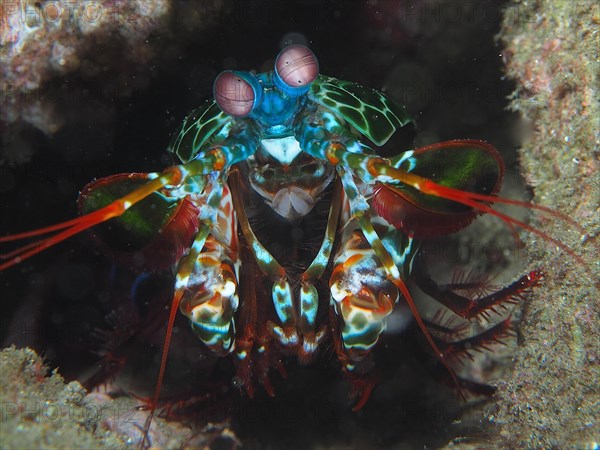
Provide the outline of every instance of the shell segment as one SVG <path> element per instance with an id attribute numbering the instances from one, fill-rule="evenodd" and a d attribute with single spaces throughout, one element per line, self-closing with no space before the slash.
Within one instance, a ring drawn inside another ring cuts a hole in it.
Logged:
<path id="1" fill-rule="evenodd" d="M 181 126 L 177 132 L 173 137 L 167 149 L 170 152 L 174 153 L 185 163 L 191 161 L 198 153 L 204 144 L 214 135 L 218 133 L 227 125 L 231 123 L 231 117 L 221 110 L 215 101 L 206 101 L 205 104 L 194 110 L 185 118 Z"/>
<path id="2" fill-rule="evenodd" d="M 337 113 L 350 123 L 356 129 L 376 144 L 380 146 L 386 143 L 397 129 L 406 125 L 412 121 L 405 108 L 375 89 L 366 88 L 359 84 L 330 77 L 319 75 L 311 87 L 310 97 L 318 103 Z"/>

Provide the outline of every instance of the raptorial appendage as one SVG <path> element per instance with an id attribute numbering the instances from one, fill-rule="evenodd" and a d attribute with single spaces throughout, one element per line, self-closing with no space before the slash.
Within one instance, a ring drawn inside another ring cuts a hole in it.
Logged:
<path id="1" fill-rule="evenodd" d="M 211 350 L 220 355 L 225 355 L 233 351 L 235 340 L 235 329 L 234 316 L 239 304 L 237 289 L 238 283 L 240 262 L 237 229 L 237 219 L 228 187 L 224 185 L 221 191 L 222 194 L 214 223 L 201 251 L 195 259 L 191 273 L 178 273 L 177 284 L 186 285 L 180 304 L 180 311 L 190 319 L 192 328 L 197 335 Z"/>
<path id="2" fill-rule="evenodd" d="M 399 297 L 398 290 L 387 278 L 386 274 L 375 254 L 359 231 L 355 231 L 343 246 L 342 252 L 336 257 L 335 266 L 330 283 L 332 302 L 336 312 L 340 317 L 342 322 L 341 333 L 342 345 L 348 361 L 344 363 L 345 370 L 354 370 L 356 364 L 371 350 L 378 340 L 380 335 L 385 329 L 385 320 L 392 310 Z"/>

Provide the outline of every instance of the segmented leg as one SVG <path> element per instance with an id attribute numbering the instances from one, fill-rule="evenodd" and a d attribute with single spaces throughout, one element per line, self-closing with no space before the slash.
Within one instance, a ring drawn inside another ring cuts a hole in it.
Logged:
<path id="1" fill-rule="evenodd" d="M 281 325 L 272 324 L 272 330 L 283 346 L 296 346 L 299 342 L 296 328 L 297 320 L 297 312 L 294 306 L 291 287 L 288 281 L 286 271 L 260 242 L 254 233 L 249 223 L 239 188 L 238 171 L 233 171 L 230 176 L 234 203 L 242 232 L 251 249 L 260 270 L 273 282 L 272 293 L 273 304 Z"/>
<path id="2" fill-rule="evenodd" d="M 533 271 L 528 274 L 521 277 L 510 285 L 506 287 L 485 295 L 470 297 L 463 296 L 455 291 L 465 287 L 458 283 L 452 283 L 442 287 L 440 286 L 427 275 L 425 269 L 415 271 L 413 278 L 421 290 L 428 295 L 445 306 L 458 315 L 466 319 L 470 319 L 479 316 L 489 318 L 490 312 L 497 312 L 496 308 L 502 308 L 507 304 L 513 304 L 523 300 L 525 295 L 534 287 L 538 285 L 543 276 L 541 271 Z"/>
<path id="3" fill-rule="evenodd" d="M 511 336 L 513 317 L 507 317 L 487 329 L 470 335 L 470 321 L 463 319 L 446 309 L 441 309 L 430 319 L 424 320 L 429 330 L 434 337 L 439 348 L 443 351 L 445 359 L 454 365 L 464 363 L 466 359 L 474 361 L 474 352 L 492 351 L 492 344 L 504 344 L 504 339 Z M 495 392 L 496 388 L 488 384 L 471 380 L 457 376 L 458 386 L 449 387 L 459 387 L 462 393 L 466 393 L 480 397 L 489 397 Z M 440 382 L 448 384 L 448 377 L 437 376 Z M 464 287 L 469 289 L 471 283 L 465 282 Z"/>
<path id="4" fill-rule="evenodd" d="M 345 130 L 343 119 L 325 111 L 318 106 L 298 115 L 295 124 L 295 136 L 304 151 L 313 157 L 327 161 L 333 165 L 342 166 L 351 170 L 354 174 L 367 183 L 381 183 L 393 186 L 392 190 L 407 188 L 416 190 L 422 198 L 436 198 L 450 201 L 471 208 L 473 212 L 495 216 L 504 222 L 512 231 L 517 243 L 521 243 L 516 231 L 517 228 L 529 231 L 561 249 L 577 262 L 590 276 L 594 275 L 584 260 L 569 247 L 559 240 L 524 222 L 516 219 L 493 208 L 493 203 L 498 203 L 523 207 L 566 222 L 581 234 L 584 239 L 588 235 L 582 226 L 566 215 L 543 206 L 471 191 L 467 188 L 459 189 L 444 185 L 413 172 L 415 161 L 412 155 L 418 153 L 419 149 L 391 158 L 365 153 L 358 140 Z"/>
<path id="5" fill-rule="evenodd" d="M 511 318 L 508 317 L 490 328 L 478 334 L 455 341 L 442 343 L 440 346 L 446 358 L 461 361 L 465 358 L 473 360 L 472 353 L 484 350 L 490 350 L 489 346 L 495 343 L 501 343 L 503 338 L 507 337 L 511 323 Z"/>
<path id="6" fill-rule="evenodd" d="M 212 349 L 218 353 L 225 354 L 233 350 L 235 331 L 233 315 L 238 305 L 237 291 L 239 264 L 236 221 L 229 190 L 220 178 L 212 177 L 204 187 L 204 195 L 195 199 L 202 220 L 197 234 L 187 254 L 180 261 L 177 271 L 175 287 L 162 354 L 158 379 L 152 402 L 152 407 L 144 429 L 143 447 L 158 403 L 170 345 L 171 333 L 178 308 L 190 319 L 193 330 Z"/>
<path id="7" fill-rule="evenodd" d="M 341 239 L 340 249 L 335 257 L 334 267 L 330 282 L 332 303 L 336 312 L 342 321 L 341 332 L 343 355 L 338 354 L 347 371 L 354 371 L 356 363 L 361 361 L 376 343 L 380 335 L 385 329 L 387 316 L 391 313 L 399 297 L 398 289 L 391 280 L 381 261 L 366 238 L 358 222 L 352 218 L 351 208 L 346 198 L 343 220 L 346 224 Z M 390 238 L 395 247 L 393 251 L 398 259 L 403 259 L 409 267 L 415 252 L 412 240 L 400 234 L 397 230 L 383 223 L 377 224 L 383 236 Z"/>
<path id="8" fill-rule="evenodd" d="M 323 274 L 330 259 L 336 235 L 337 228 L 342 202 L 342 191 L 340 183 L 336 181 L 330 208 L 327 225 L 322 243 L 315 257 L 310 265 L 301 276 L 300 305 L 299 304 L 300 318 L 299 329 L 303 337 L 303 345 L 298 354 L 299 358 L 302 362 L 308 362 L 314 355 L 317 347 L 325 333 L 325 329 L 316 330 L 316 321 L 319 301 L 317 289 L 315 288 L 314 284 Z"/>
<path id="9" fill-rule="evenodd" d="M 440 362 L 446 366 L 458 386 L 456 377 L 444 359 L 444 356 L 429 333 L 403 280 L 403 272 L 410 269 L 409 265 L 399 264 L 401 259 L 395 260 L 393 251 L 388 250 L 376 231 L 370 218 L 370 207 L 365 197 L 359 190 L 354 181 L 355 176 L 369 185 L 377 181 L 397 180 L 398 182 L 408 180 L 408 184 L 420 190 L 420 182 L 430 187 L 437 184 L 394 167 L 390 161 L 378 156 L 363 154 L 364 150 L 359 141 L 348 131 L 344 128 L 340 118 L 317 107 L 298 116 L 295 125 L 295 135 L 303 150 L 314 157 L 328 161 L 337 167 L 342 180 L 344 191 L 349 201 L 351 217 L 356 220 L 362 232 L 384 269 L 389 279 L 398 289 L 403 296 L 419 326 Z M 481 205 L 481 210 L 485 210 L 485 205 Z M 468 199 L 469 204 L 474 202 Z"/>
<path id="10" fill-rule="evenodd" d="M 238 251 L 237 220 L 232 203 L 231 195 L 228 186 L 219 186 L 214 197 L 219 198 L 219 207 L 215 209 L 216 215 L 210 233 L 200 252 L 193 245 L 190 255 L 194 255 L 193 266 L 180 269 L 177 274 L 176 289 L 184 288 L 180 309 L 190 320 L 193 330 L 208 347 L 221 356 L 233 351 L 235 339 L 235 326 L 233 316 L 239 304 L 237 290 L 240 262 Z"/>
<path id="11" fill-rule="evenodd" d="M 235 169 L 230 175 L 230 182 L 233 198 L 233 203 L 239 222 L 242 231 L 259 270 L 272 281 L 272 301 L 281 326 L 275 324 L 261 314 L 264 309 L 257 298 L 257 290 L 255 285 L 245 289 L 246 295 L 241 320 L 244 325 L 237 339 L 237 365 L 238 375 L 248 395 L 253 398 L 254 393 L 253 376 L 257 376 L 266 391 L 271 397 L 275 394 L 267 373 L 272 365 L 270 344 L 268 335 L 274 336 L 283 346 L 294 347 L 298 344 L 299 339 L 296 328 L 296 311 L 293 304 L 292 293 L 285 270 L 260 242 L 254 233 L 249 223 L 239 188 L 239 174 Z M 249 273 L 250 277 L 246 277 L 245 284 L 255 283 L 255 276 Z M 281 364 L 276 364 L 279 368 L 283 370 Z M 269 332 L 264 328 L 266 322 Z"/>
<path id="12" fill-rule="evenodd" d="M 408 276 L 416 250 L 413 240 L 380 219 L 374 219 L 375 228 L 368 216 L 368 205 L 352 178 L 350 172 L 339 169 L 346 196 L 342 221 L 347 224 L 341 237 L 341 247 L 336 256 L 330 283 L 332 303 L 337 314 L 341 320 L 340 335 L 342 341 L 336 344 L 336 352 L 353 389 L 353 395 L 360 396 L 354 410 L 360 409 L 367 401 L 371 391 L 378 380 L 378 374 L 369 367 L 369 360 L 365 359 L 386 327 L 386 320 L 399 299 L 399 285 L 403 285 L 401 278 Z M 391 270 L 385 267 L 385 262 L 393 267 L 394 276 L 390 276 Z M 387 260 L 380 257 L 375 247 L 387 256 Z M 334 333 L 334 339 L 339 340 L 338 335 Z M 364 223 L 365 216 L 369 226 Z"/>
<path id="13" fill-rule="evenodd" d="M 270 300 L 261 288 L 263 283 L 267 282 L 254 260 L 252 255 L 249 251 L 243 256 L 245 270 L 241 282 L 240 294 L 242 305 L 237 321 L 241 326 L 236 339 L 236 357 L 237 375 L 241 384 L 251 399 L 254 395 L 254 379 L 257 379 L 269 396 L 274 396 L 275 392 L 269 377 L 269 372 L 276 367 L 283 378 L 287 377 L 279 352 L 273 348 L 277 343 L 267 325 L 268 321 L 274 318 Z"/>
<path id="14" fill-rule="evenodd" d="M 241 281 L 242 306 L 238 320 L 241 325 L 236 338 L 237 374 L 247 394 L 250 398 L 254 397 L 253 371 L 256 359 L 251 357 L 253 351 L 258 340 L 258 330 L 260 326 L 258 317 L 259 309 L 259 304 L 257 300 L 257 290 L 256 281 L 257 273 L 254 262 L 250 260 L 244 264 L 244 276 Z M 267 379 L 267 373 L 258 375 L 260 377 Z M 260 354 L 264 354 L 265 347 Z M 270 385 L 267 381 L 265 385 Z M 267 391 L 272 396 L 272 392 Z"/>
<path id="15" fill-rule="evenodd" d="M 260 242 L 254 233 L 248 221 L 241 196 L 237 186 L 239 182 L 237 173 L 233 172 L 231 176 L 234 202 L 242 231 L 250 247 L 259 268 L 273 283 L 272 294 L 273 304 L 280 324 L 269 323 L 271 331 L 281 345 L 290 349 L 298 349 L 297 353 L 301 361 L 307 361 L 313 356 L 319 342 L 324 334 L 324 330 L 315 331 L 318 308 L 318 293 L 313 283 L 323 274 L 332 251 L 338 219 L 341 192 L 340 187 L 336 185 L 324 238 L 317 254 L 308 268 L 301 277 L 300 303 L 295 302 L 286 271 Z"/>
<path id="16" fill-rule="evenodd" d="M 177 277 L 178 281 L 176 285 L 169 316 L 166 335 L 164 340 L 159 374 L 154 394 L 151 405 L 151 409 L 144 427 L 144 433 L 141 447 L 145 449 L 145 444 L 150 426 L 158 404 L 163 381 L 171 338 L 171 334 L 178 309 L 186 287 L 186 282 L 193 270 L 196 259 L 200 253 L 209 234 L 211 227 L 203 223 L 199 228 L 198 232 L 188 254 L 182 258 L 179 264 Z"/>

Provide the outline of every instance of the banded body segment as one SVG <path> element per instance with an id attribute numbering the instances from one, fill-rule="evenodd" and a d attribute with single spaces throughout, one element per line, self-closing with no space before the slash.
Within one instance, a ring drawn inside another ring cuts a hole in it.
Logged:
<path id="1" fill-rule="evenodd" d="M 372 348 L 377 342 L 381 333 L 385 330 L 385 318 L 392 312 L 393 306 L 399 298 L 398 289 L 388 280 L 385 272 L 368 243 L 359 231 L 353 231 L 342 247 L 335 259 L 335 265 L 330 282 L 331 298 L 336 312 L 343 322 L 341 329 L 343 347 L 351 362 L 360 361 Z M 345 367 L 350 370 L 354 367 Z"/>
<path id="2" fill-rule="evenodd" d="M 399 298 L 399 290 L 389 278 L 385 269 L 361 231 L 351 226 L 344 231 L 342 238 L 342 245 L 335 258 L 334 268 L 330 281 L 331 298 L 335 311 L 342 321 L 341 334 L 343 348 L 349 360 L 346 364 L 346 370 L 353 370 L 355 364 L 365 357 L 377 342 L 379 337 L 386 327 L 386 319 L 391 313 Z M 414 253 L 413 242 L 409 239 L 395 241 L 398 248 L 394 251 L 394 259 L 402 262 L 400 268 L 404 275 L 408 275 Z M 385 230 L 381 230 L 382 240 L 386 243 Z M 390 232 L 396 231 L 388 228 Z"/>
<path id="3" fill-rule="evenodd" d="M 220 204 L 210 234 L 207 238 L 201 251 L 194 262 L 191 272 L 177 283 L 185 283 L 185 290 L 179 308 L 190 320 L 192 329 L 209 348 L 219 355 L 228 354 L 234 350 L 235 336 L 234 316 L 239 304 L 239 300 L 237 290 L 240 264 L 237 237 L 237 220 L 228 187 L 224 184 Z"/>
<path id="4" fill-rule="evenodd" d="M 235 327 L 233 316 L 238 307 L 239 301 L 237 294 L 237 279 L 234 263 L 226 258 L 226 248 L 209 235 L 203 250 L 196 263 L 188 282 L 188 288 L 182 299 L 180 309 L 189 319 L 193 330 L 206 345 L 217 354 L 224 355 L 232 352 L 235 336 Z"/>

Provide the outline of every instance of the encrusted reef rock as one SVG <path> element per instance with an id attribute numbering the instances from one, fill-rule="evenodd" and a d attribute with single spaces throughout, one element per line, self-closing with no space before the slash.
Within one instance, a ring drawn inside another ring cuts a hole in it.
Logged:
<path id="1" fill-rule="evenodd" d="M 47 136 L 55 135 L 66 123 L 72 123 L 82 116 L 96 115 L 98 123 L 106 123 L 116 115 L 114 104 L 116 99 L 127 97 L 137 90 L 144 89 L 149 83 L 148 65 L 161 64 L 161 57 L 173 54 L 178 44 L 193 35 L 197 39 L 219 14 L 221 0 L 203 1 L 199 8 L 195 1 L 172 4 L 172 0 L 132 0 L 56 1 L 6 0 L 0 6 L 0 123 L 4 131 L 2 137 L 3 159 L 9 163 L 22 163 L 30 161 L 36 149 L 35 133 L 37 129 Z"/>
<path id="2" fill-rule="evenodd" d="M 66 383 L 56 370 L 50 374 L 42 358 L 29 348 L 17 349 L 13 346 L 0 351 L 0 405 L 0 447 L 4 449 L 43 448 L 137 448 L 141 440 L 143 427 L 148 414 L 147 410 L 138 408 L 134 398 L 126 396 L 114 400 L 106 394 L 99 392 L 89 393 L 77 382 Z M 155 448 L 175 448 L 234 449 L 239 448 L 239 442 L 226 423 L 209 423 L 200 430 L 194 431 L 176 421 L 167 421 L 155 416 L 148 437 L 148 443 Z"/>
<path id="3" fill-rule="evenodd" d="M 583 241 L 577 231 L 555 219 L 534 222 L 536 227 L 570 246 L 584 260 L 579 262 L 540 239 L 531 245 L 532 261 L 546 272 L 544 284 L 526 301 L 513 374 L 498 390 L 499 399 L 488 411 L 488 418 L 497 424 L 502 447 L 596 448 L 599 436 L 600 372 L 599 346 L 600 334 L 596 321 L 600 314 L 598 281 L 598 234 L 600 229 L 599 190 L 600 113 L 598 99 L 600 65 L 598 39 L 600 20 L 600 4 L 590 1 L 576 2 L 516 1 L 506 9 L 500 38 L 504 46 L 507 74 L 518 82 L 511 105 L 530 124 L 531 134 L 519 152 L 525 176 L 533 188 L 535 203 L 553 208 L 571 217 L 586 228 L 587 236 Z"/>
<path id="4" fill-rule="evenodd" d="M 117 434 L 96 427 L 100 418 L 96 413 L 100 410 L 86 407 L 85 399 L 87 391 L 77 382 L 65 384 L 61 376 L 54 372 L 48 376 L 48 369 L 40 357 L 33 351 L 29 349 L 18 350 L 13 347 L 0 351 L 0 402 L 2 406 L 0 413 L 0 448 L 67 448 L 122 448 L 126 443 Z"/>
<path id="5" fill-rule="evenodd" d="M 48 109 L 53 102 L 46 102 L 44 97 L 50 94 L 47 83 L 53 79 L 79 70 L 89 77 L 103 73 L 110 64 L 122 64 L 123 71 L 128 72 L 138 64 L 146 63 L 152 55 L 152 46 L 143 44 L 150 34 L 164 28 L 170 9 L 170 0 L 119 1 L 107 0 L 88 2 L 63 2 L 51 1 L 35 2 L 21 0 L 4 2 L 2 8 L 0 52 L 2 88 L 2 121 L 12 123 L 20 119 L 47 133 L 54 133 L 61 125 L 61 116 Z M 98 47 L 118 45 L 122 55 L 127 57 L 128 70 L 123 63 L 125 59 L 102 60 Z"/>

